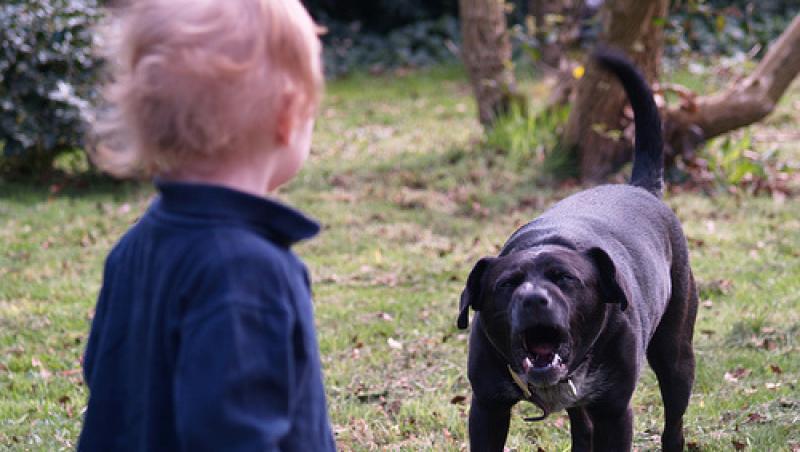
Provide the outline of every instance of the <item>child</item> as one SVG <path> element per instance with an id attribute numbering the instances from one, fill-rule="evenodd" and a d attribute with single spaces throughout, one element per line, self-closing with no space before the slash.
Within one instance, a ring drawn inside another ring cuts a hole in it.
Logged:
<path id="1" fill-rule="evenodd" d="M 292 209 L 264 196 L 295 176 L 308 154 L 314 115 L 322 89 L 320 46 L 312 20 L 298 0 L 136 0 L 119 12 L 111 28 L 117 37 L 107 42 L 116 67 L 107 97 L 115 114 L 95 123 L 100 139 L 96 160 L 102 167 L 119 174 L 145 174 L 155 178 L 159 194 L 142 218 L 123 237 L 107 257 L 101 289 L 85 355 L 84 368 L 90 395 L 78 449 L 84 451 L 157 450 L 269 451 L 273 450 L 324 451 L 335 449 L 327 413 L 307 270 L 289 247 L 318 233 L 319 225 Z"/>

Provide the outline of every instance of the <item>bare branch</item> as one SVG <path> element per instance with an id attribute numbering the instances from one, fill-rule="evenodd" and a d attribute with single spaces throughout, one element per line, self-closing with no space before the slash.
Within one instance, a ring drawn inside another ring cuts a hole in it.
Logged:
<path id="1" fill-rule="evenodd" d="M 736 81 L 724 91 L 708 96 L 699 97 L 694 100 L 693 108 L 687 108 L 683 105 L 668 110 L 665 115 L 668 125 L 678 136 L 690 129 L 700 130 L 703 140 L 708 140 L 717 136 L 759 121 L 771 113 L 784 93 L 800 72 L 800 15 L 798 15 L 784 32 L 770 47 L 768 52 L 751 74 L 744 78 Z M 687 151 L 678 143 L 679 137 L 675 142 L 676 152 L 681 153 Z"/>

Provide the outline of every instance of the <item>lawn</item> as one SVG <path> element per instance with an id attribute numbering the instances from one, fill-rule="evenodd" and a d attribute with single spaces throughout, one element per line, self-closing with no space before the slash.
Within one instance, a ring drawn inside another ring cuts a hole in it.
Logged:
<path id="1" fill-rule="evenodd" d="M 510 167 L 499 153 L 484 144 L 467 83 L 459 69 L 441 68 L 407 75 L 379 77 L 357 76 L 331 83 L 319 118 L 311 160 L 297 179 L 280 192 L 280 197 L 317 217 L 325 225 L 321 236 L 296 248 L 313 274 L 317 322 L 332 421 L 341 450 L 465 450 L 470 389 L 466 377 L 466 334 L 455 328 L 458 296 L 472 264 L 482 256 L 495 253 L 514 229 L 575 188 L 548 188 L 537 184 L 536 166 Z M 673 191 L 665 197 L 684 223 L 702 301 L 695 337 L 698 364 L 695 390 L 685 419 L 687 440 L 698 450 L 800 450 L 800 354 L 800 203 L 795 198 L 749 197 L 720 191 L 712 194 Z M 11 449 L 49 451 L 74 448 L 87 395 L 80 372 L 80 362 L 99 285 L 103 259 L 115 241 L 143 211 L 154 193 L 148 185 L 116 183 L 88 176 L 49 183 L 0 183 L 0 446 Z M 769 121 L 751 129 L 756 151 L 781 150 L 783 159 L 800 161 L 800 84 L 796 84 Z M 532 406 L 515 407 L 508 447 L 519 451 L 569 451 L 569 425 L 565 413 L 557 413 L 542 423 L 528 424 L 521 417 L 537 412 Z M 635 395 L 635 448 L 657 451 L 662 412 L 655 377 L 647 370 Z M 534 79 L 523 84 L 535 99 L 546 99 L 547 87 Z"/>

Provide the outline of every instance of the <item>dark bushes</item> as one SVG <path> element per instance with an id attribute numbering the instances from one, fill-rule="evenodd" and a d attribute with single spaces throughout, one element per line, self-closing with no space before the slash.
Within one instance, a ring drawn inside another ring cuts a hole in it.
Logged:
<path id="1" fill-rule="evenodd" d="M 2 149 L 0 169 L 3 173 L 22 174 L 48 169 L 58 153 L 81 146 L 84 132 L 80 113 L 94 97 L 94 87 L 99 72 L 100 62 L 92 53 L 91 27 L 97 23 L 102 15 L 94 0 L 13 0 L 0 3 L 0 145 Z"/>
<path id="2" fill-rule="evenodd" d="M 340 23 L 349 24 L 355 22 L 360 23 L 360 27 L 364 32 L 372 34 L 386 34 L 394 30 L 417 22 L 435 20 L 445 16 L 458 16 L 458 0 L 373 0 L 369 1 L 359 0 L 302 0 L 317 20 L 326 25 L 330 23 Z"/>

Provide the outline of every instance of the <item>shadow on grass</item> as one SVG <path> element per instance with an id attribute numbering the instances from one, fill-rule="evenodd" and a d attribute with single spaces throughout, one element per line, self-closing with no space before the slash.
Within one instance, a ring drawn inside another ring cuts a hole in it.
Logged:
<path id="1" fill-rule="evenodd" d="M 115 179 L 95 171 L 89 171 L 78 173 L 68 173 L 55 170 L 45 175 L 21 178 L 17 177 L 0 177 L 0 200 L 30 204 L 44 202 L 55 197 L 84 198 L 106 197 L 110 196 L 115 199 L 122 199 L 127 198 L 147 188 L 150 184 L 139 181 L 123 181 Z"/>

